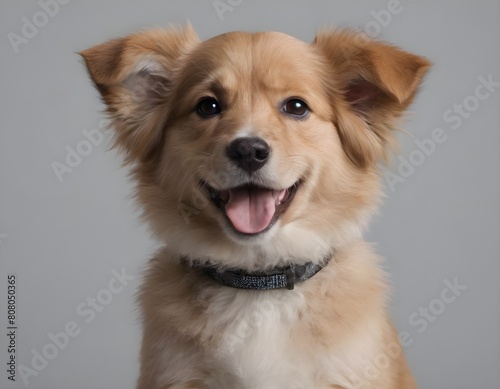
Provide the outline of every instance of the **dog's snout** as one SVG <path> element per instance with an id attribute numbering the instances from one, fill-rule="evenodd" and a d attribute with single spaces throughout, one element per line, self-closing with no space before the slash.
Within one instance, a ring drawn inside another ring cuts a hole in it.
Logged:
<path id="1" fill-rule="evenodd" d="M 256 171 L 265 165 L 265 164 L 269 158 L 270 152 L 270 147 L 263 139 L 256 137 L 243 137 L 234 140 L 229 144 L 227 152 L 230 159 L 236 163 L 237 165 L 250 174 Z"/>

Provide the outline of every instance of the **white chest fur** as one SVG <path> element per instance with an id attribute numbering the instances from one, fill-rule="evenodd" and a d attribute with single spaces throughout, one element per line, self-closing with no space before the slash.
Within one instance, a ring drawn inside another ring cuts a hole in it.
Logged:
<path id="1" fill-rule="evenodd" d="M 225 389 L 297 389 L 312 388 L 316 389 L 331 388 L 334 383 L 346 388 L 356 388 L 352 379 L 354 373 L 350 367 L 350 361 L 354 366 L 359 365 L 359 354 L 369 355 L 374 349 L 374 339 L 362 338 L 357 345 L 349 344 L 349 353 L 344 349 L 330 349 L 325 345 L 318 345 L 317 353 L 311 353 L 311 348 L 301 349 L 301 339 L 293 339 L 292 328 L 297 322 L 299 315 L 307 312 L 307 304 L 303 294 L 297 291 L 291 292 L 282 290 L 273 292 L 238 292 L 239 296 L 231 300 L 230 306 L 217 305 L 222 310 L 213 316 L 226 323 L 220 346 L 208 352 L 208 363 L 212 368 L 209 382 L 210 388 Z M 234 317 L 228 321 L 228 311 Z M 234 293 L 234 289 L 229 289 L 227 293 Z"/>
<path id="2" fill-rule="evenodd" d="M 289 388 L 304 388 L 303 382 L 310 381 L 312 372 L 306 366 L 298 367 L 299 357 L 292 349 L 293 342 L 290 331 L 298 316 L 305 307 L 305 298 L 300 292 L 291 292 L 283 290 L 269 292 L 251 291 L 238 292 L 236 297 L 231 299 L 230 306 L 215 305 L 222 309 L 217 315 L 214 311 L 214 316 L 225 322 L 225 328 L 221 343 L 210 356 L 211 362 L 214 366 L 214 370 L 219 372 L 213 376 L 213 388 L 234 388 L 235 383 L 238 388 L 245 389 L 264 388 L 268 389 Z M 233 316 L 232 320 L 228 320 L 228 312 Z M 234 290 L 227 291 L 234 294 Z"/>

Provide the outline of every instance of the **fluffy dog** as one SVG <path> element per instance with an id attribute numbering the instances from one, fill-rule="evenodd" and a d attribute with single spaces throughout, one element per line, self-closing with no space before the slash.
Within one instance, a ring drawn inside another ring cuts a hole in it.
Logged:
<path id="1" fill-rule="evenodd" d="M 181 29 L 153 30 L 113 40 L 80 53 L 114 123 L 115 143 L 122 151 L 136 181 L 136 196 L 151 231 L 166 245 L 151 260 L 138 296 L 144 322 L 139 389 L 192 388 L 235 389 L 297 389 L 356 388 L 407 389 L 416 387 L 403 356 L 398 337 L 386 312 L 387 284 L 377 256 L 362 238 L 363 229 L 379 204 L 380 192 L 376 162 L 385 159 L 394 141 L 397 122 L 416 95 L 416 91 L 430 65 L 426 59 L 348 31 L 320 31 L 311 45 L 277 32 L 248 33 L 231 31 L 201 43 L 190 26 Z"/>

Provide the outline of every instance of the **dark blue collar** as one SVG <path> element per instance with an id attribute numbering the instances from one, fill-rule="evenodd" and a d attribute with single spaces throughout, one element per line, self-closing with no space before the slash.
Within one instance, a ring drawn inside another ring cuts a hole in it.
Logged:
<path id="1" fill-rule="evenodd" d="M 199 269 L 214 280 L 226 286 L 242 289 L 259 290 L 269 290 L 286 288 L 293 291 L 295 283 L 305 281 L 319 272 L 329 261 L 334 254 L 328 254 L 319 265 L 309 262 L 302 265 L 290 264 L 286 266 L 273 269 L 268 272 L 250 272 L 243 270 L 220 269 L 213 265 L 207 264 L 203 262 L 196 263 L 191 267 Z M 187 262 L 186 258 L 181 259 Z"/>

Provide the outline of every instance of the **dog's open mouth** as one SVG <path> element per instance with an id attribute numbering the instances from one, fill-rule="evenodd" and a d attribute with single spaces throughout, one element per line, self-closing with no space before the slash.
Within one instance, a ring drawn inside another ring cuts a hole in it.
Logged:
<path id="1" fill-rule="evenodd" d="M 301 182 L 299 181 L 287 189 L 272 189 L 250 184 L 245 185 L 224 190 L 218 190 L 203 182 L 202 185 L 206 190 L 215 205 L 222 210 L 228 220 L 234 229 L 239 233 L 247 235 L 253 235 L 262 233 L 266 231 L 274 224 L 290 205 L 294 197 Z"/>

